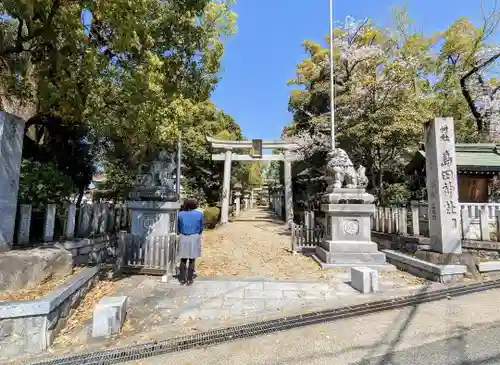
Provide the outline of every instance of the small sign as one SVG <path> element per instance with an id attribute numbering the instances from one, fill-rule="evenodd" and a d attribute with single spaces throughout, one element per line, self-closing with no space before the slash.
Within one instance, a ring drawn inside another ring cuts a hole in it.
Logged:
<path id="1" fill-rule="evenodd" d="M 262 152 L 263 154 L 262 147 L 262 139 L 252 139 L 252 149 L 251 153 L 252 157 L 262 157 Z"/>

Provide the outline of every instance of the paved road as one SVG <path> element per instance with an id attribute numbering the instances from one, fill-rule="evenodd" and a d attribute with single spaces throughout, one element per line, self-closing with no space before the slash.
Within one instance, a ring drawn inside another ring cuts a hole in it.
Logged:
<path id="1" fill-rule="evenodd" d="M 243 364 L 250 365 L 345 365 L 391 364 L 395 365 L 418 364 L 433 365 L 500 364 L 500 312 L 498 308 L 500 301 L 500 289 L 426 304 L 418 306 L 297 329 L 261 337 L 236 341 L 204 349 L 188 351 L 146 359 L 128 364 L 157 365 L 197 365 Z"/>
<path id="2" fill-rule="evenodd" d="M 471 364 L 481 365 L 500 364 L 500 348 L 499 344 L 500 334 L 500 324 L 495 324 L 493 326 L 481 329 L 466 331 L 458 335 L 445 340 L 437 341 L 401 351 L 389 353 L 387 355 L 375 357 L 355 363 L 358 365 L 412 365 L 423 364 L 430 365 L 434 364 L 438 365 L 467 365 Z"/>

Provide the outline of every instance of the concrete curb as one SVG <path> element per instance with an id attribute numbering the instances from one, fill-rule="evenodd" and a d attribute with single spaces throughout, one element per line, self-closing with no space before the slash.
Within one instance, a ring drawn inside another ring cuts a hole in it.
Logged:
<path id="1" fill-rule="evenodd" d="M 386 249 L 388 250 L 382 250 L 386 255 L 388 261 L 400 269 L 408 272 L 414 275 L 438 282 L 447 282 L 463 275 L 467 272 L 467 267 L 464 265 L 437 265 L 402 253 Z"/>
<path id="2" fill-rule="evenodd" d="M 485 262 L 481 262 L 477 264 L 478 270 L 478 271 L 482 273 L 485 272 L 489 272 L 500 271 L 500 261 L 489 261 Z"/>
<path id="3" fill-rule="evenodd" d="M 101 266 L 97 264 L 97 266 L 86 268 L 79 273 L 75 275 L 69 280 L 61 285 L 51 292 L 39 299 L 26 301 L 21 300 L 17 301 L 0 301 L 0 319 L 6 319 L 33 316 L 37 316 L 46 315 L 56 308 L 69 297 L 78 290 L 96 275 L 97 275 L 100 270 Z"/>

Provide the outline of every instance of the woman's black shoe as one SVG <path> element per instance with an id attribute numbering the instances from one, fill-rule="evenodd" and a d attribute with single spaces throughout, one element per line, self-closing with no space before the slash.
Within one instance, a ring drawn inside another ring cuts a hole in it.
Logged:
<path id="1" fill-rule="evenodd" d="M 186 286 L 187 284 L 188 286 L 193 284 L 193 280 L 190 280 L 186 282 Z"/>

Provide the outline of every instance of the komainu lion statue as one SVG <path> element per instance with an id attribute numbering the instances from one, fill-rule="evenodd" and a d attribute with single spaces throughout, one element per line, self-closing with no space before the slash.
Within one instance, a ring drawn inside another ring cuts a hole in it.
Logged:
<path id="1" fill-rule="evenodd" d="M 364 166 L 360 165 L 357 170 L 358 186 L 360 188 L 366 188 L 368 184 L 368 179 L 366 176 L 366 169 Z"/>
<path id="2" fill-rule="evenodd" d="M 354 165 L 344 150 L 339 148 L 335 148 L 332 152 L 329 153 L 329 161 L 327 164 L 327 168 L 334 180 L 333 185 L 334 188 L 342 188 L 345 182 L 346 188 L 354 188 L 358 187 L 358 177 Z"/>

